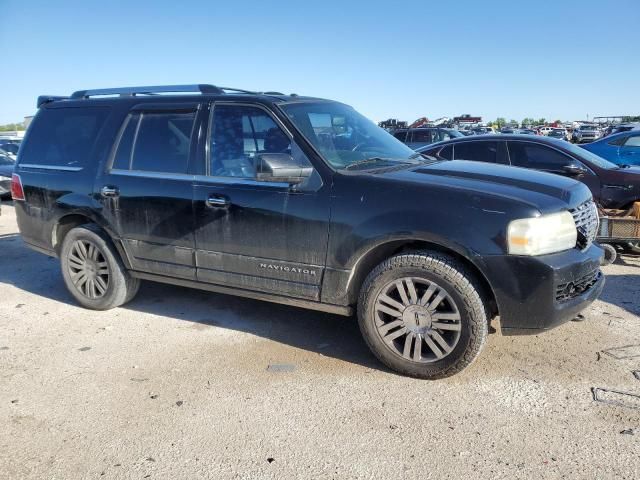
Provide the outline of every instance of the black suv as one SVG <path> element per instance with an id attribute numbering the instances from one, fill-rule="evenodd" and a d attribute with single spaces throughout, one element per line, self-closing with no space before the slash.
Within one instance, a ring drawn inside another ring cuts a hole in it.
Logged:
<path id="1" fill-rule="evenodd" d="M 12 185 L 19 227 L 25 241 L 38 251 L 60 257 L 64 282 L 78 302 L 89 309 L 108 309 L 125 304 L 135 296 L 140 280 L 153 280 L 347 315 L 357 311 L 363 337 L 376 356 L 394 370 L 417 377 L 434 378 L 455 374 L 473 361 L 485 343 L 490 319 L 499 314 L 503 333 L 535 333 L 573 318 L 600 294 L 604 281 L 598 265 L 603 251 L 593 242 L 598 221 L 589 188 L 571 179 L 509 167 L 424 159 L 348 106 L 337 102 L 300 96 L 239 91 L 207 85 L 81 90 L 68 97 L 39 97 L 38 112 L 21 147 Z"/>

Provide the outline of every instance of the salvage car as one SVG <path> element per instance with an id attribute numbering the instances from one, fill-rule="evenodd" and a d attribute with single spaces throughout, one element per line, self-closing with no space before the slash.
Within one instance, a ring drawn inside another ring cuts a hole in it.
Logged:
<path id="1" fill-rule="evenodd" d="M 416 149 L 437 142 L 446 140 L 453 138 L 463 137 L 464 135 L 457 130 L 449 128 L 437 127 L 416 127 L 418 128 L 397 129 L 393 131 L 393 136 L 411 148 Z"/>
<path id="2" fill-rule="evenodd" d="M 605 137 L 599 140 L 582 146 L 585 149 L 609 161 L 618 165 L 633 165 L 640 166 L 640 130 L 631 130 Z"/>
<path id="3" fill-rule="evenodd" d="M 422 154 L 440 159 L 461 159 L 516 166 L 561 175 L 579 180 L 587 185 L 591 191 L 596 202 L 603 208 L 616 209 L 628 209 L 636 201 L 640 200 L 640 168 L 616 165 L 582 148 L 567 142 L 545 136 L 524 137 L 519 135 L 504 135 L 494 139 L 486 139 L 478 137 L 452 140 L 447 142 L 443 142 L 418 150 Z"/>
<path id="4" fill-rule="evenodd" d="M 405 375 L 432 379 L 453 375 L 471 364 L 485 344 L 491 319 L 499 315 L 502 334 L 529 334 L 548 330 L 570 320 L 598 297 L 605 282 L 599 267 L 603 250 L 593 242 L 599 221 L 589 188 L 573 179 L 504 166 L 423 158 L 347 105 L 318 98 L 237 90 L 202 84 L 192 85 L 81 90 L 68 97 L 39 96 L 38 111 L 25 137 L 12 180 L 12 192 L 19 229 L 25 242 L 38 251 L 60 258 L 62 278 L 70 294 L 85 308 L 104 310 L 124 305 L 134 298 L 143 279 L 346 315 L 356 313 L 363 338 L 374 354 L 388 367 Z"/>

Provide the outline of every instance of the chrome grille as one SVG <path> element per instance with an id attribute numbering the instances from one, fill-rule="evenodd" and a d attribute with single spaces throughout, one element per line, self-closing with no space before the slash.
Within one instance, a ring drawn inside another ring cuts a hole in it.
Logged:
<path id="1" fill-rule="evenodd" d="M 596 237 L 599 224 L 597 207 L 593 201 L 589 200 L 570 210 L 575 222 L 578 231 L 577 248 L 584 249 L 589 247 Z"/>

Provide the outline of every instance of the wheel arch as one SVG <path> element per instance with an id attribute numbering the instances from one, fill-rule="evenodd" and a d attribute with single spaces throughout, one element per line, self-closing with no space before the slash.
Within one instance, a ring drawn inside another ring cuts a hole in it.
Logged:
<path id="1" fill-rule="evenodd" d="M 498 314 L 498 307 L 495 293 L 487 278 L 477 264 L 471 260 L 470 255 L 448 246 L 436 242 L 419 239 L 394 239 L 377 244 L 361 255 L 351 271 L 347 285 L 349 304 L 356 304 L 362 286 L 368 274 L 378 265 L 390 257 L 403 253 L 423 251 L 433 251 L 446 254 L 461 262 L 476 278 L 481 289 L 480 295 L 488 301 L 490 319 Z"/>
<path id="2" fill-rule="evenodd" d="M 74 228 L 87 224 L 95 225 L 107 235 L 116 249 L 119 255 L 121 260 L 127 268 L 131 268 L 127 257 L 121 243 L 109 228 L 103 224 L 100 220 L 93 215 L 82 211 L 74 211 L 66 213 L 57 219 L 52 229 L 51 236 L 51 245 L 58 256 L 60 255 L 64 239 L 68 233 Z"/>

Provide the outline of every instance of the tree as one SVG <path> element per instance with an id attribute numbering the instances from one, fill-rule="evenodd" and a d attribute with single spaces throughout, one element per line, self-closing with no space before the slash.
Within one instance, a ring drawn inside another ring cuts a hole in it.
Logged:
<path id="1" fill-rule="evenodd" d="M 535 120 L 533 118 L 527 117 L 522 120 L 522 125 L 525 126 L 530 126 L 534 124 L 535 122 Z"/>
<path id="2" fill-rule="evenodd" d="M 505 118 L 501 117 L 499 117 L 492 123 L 495 124 L 499 129 L 502 128 L 504 125 L 505 127 L 506 122 Z"/>
<path id="3" fill-rule="evenodd" d="M 24 130 L 24 125 L 21 123 L 10 123 L 12 124 L 0 125 L 0 132 Z"/>
<path id="4" fill-rule="evenodd" d="M 546 125 L 546 123 L 547 123 L 545 118 L 542 118 L 538 119 L 536 123 L 540 125 Z"/>

